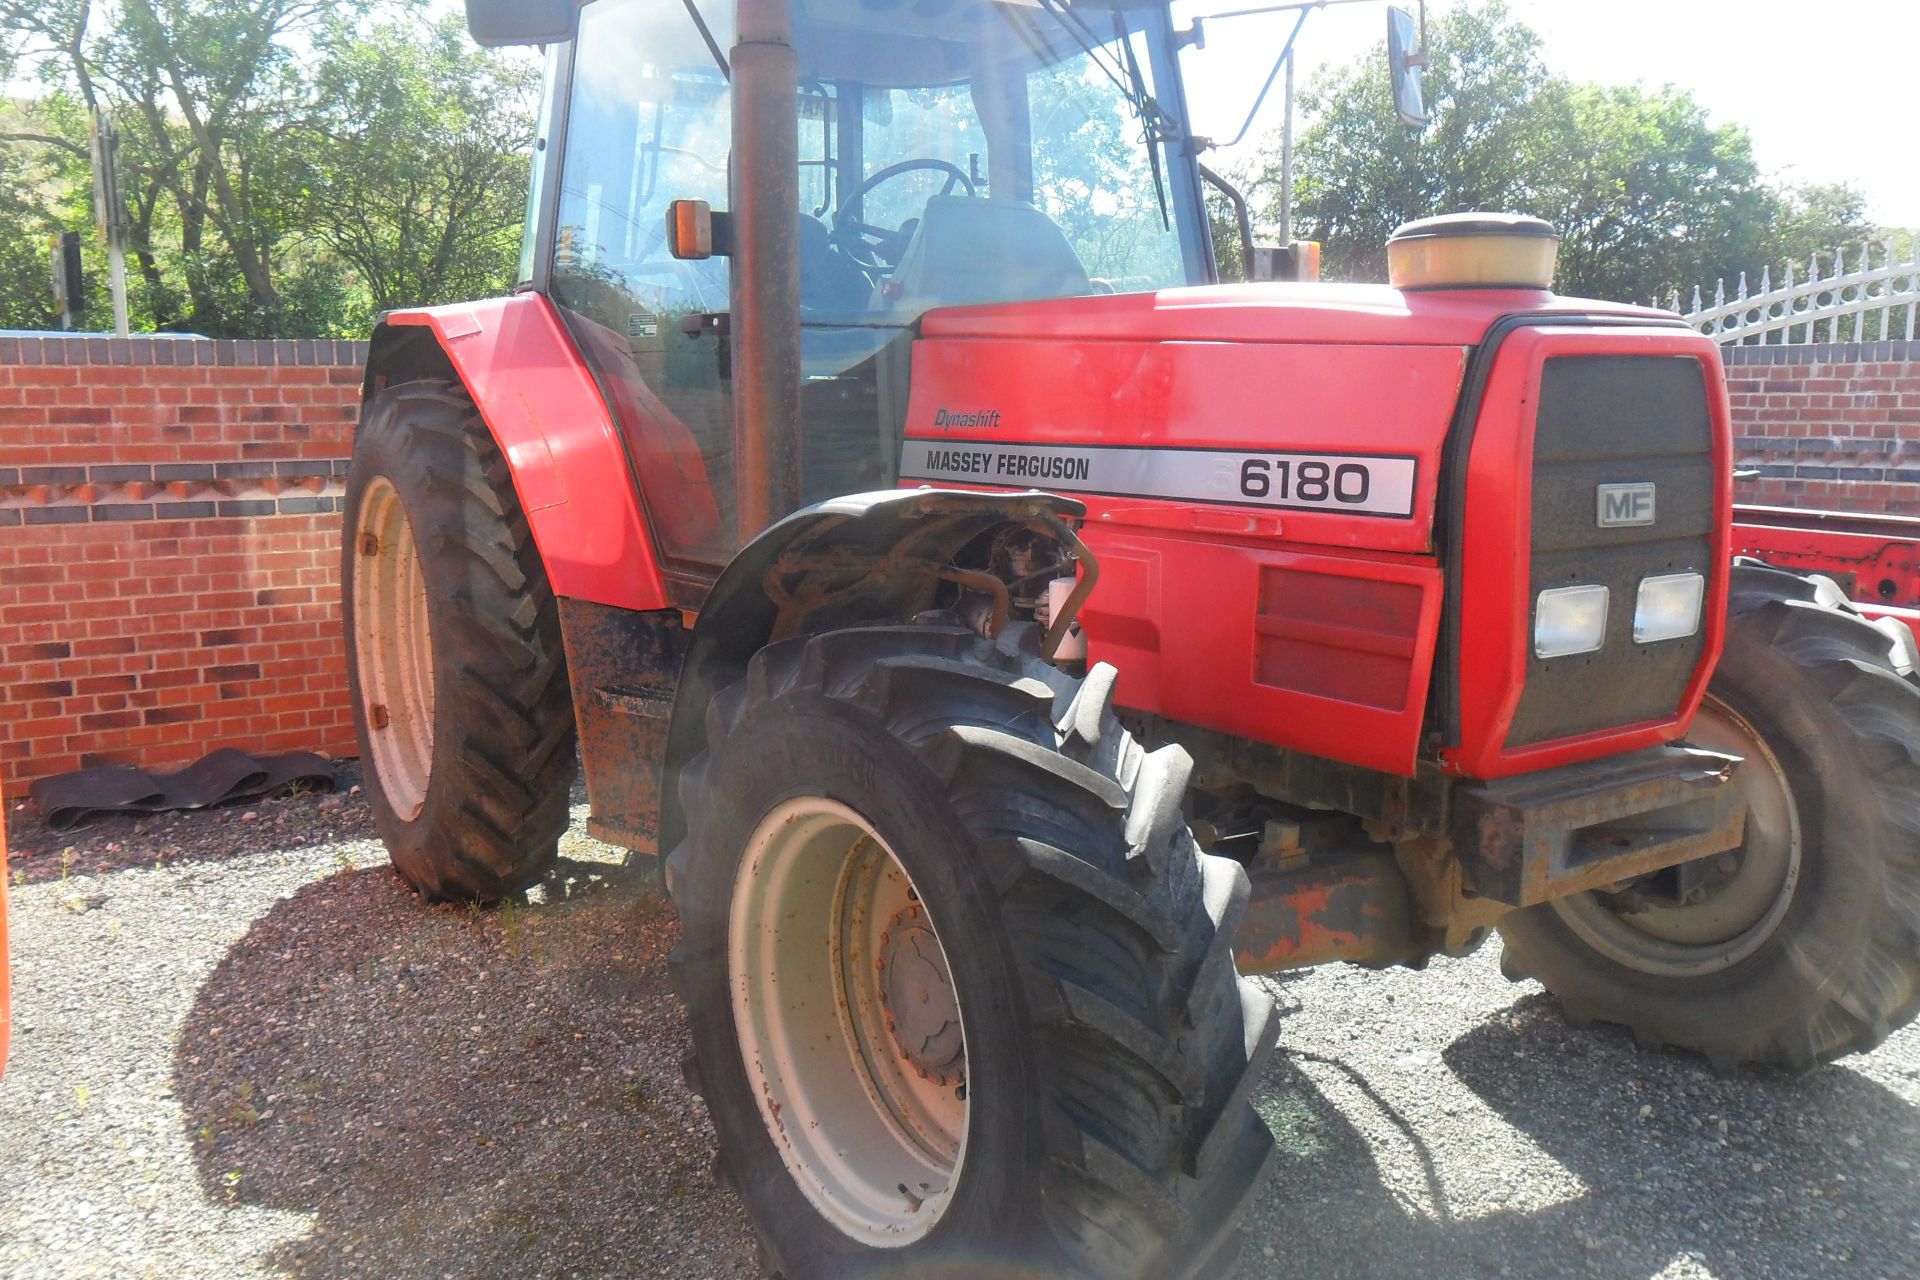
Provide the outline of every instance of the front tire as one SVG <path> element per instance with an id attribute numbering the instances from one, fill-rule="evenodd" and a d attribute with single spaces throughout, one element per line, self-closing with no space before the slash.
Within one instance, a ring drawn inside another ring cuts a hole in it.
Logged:
<path id="1" fill-rule="evenodd" d="M 1576 1019 L 1627 1025 L 1642 1043 L 1697 1049 L 1722 1072 L 1752 1064 L 1795 1071 L 1876 1045 L 1920 1009 L 1920 690 L 1892 669 L 1887 635 L 1807 579 L 1757 565 L 1735 566 L 1725 649 L 1695 729 L 1700 745 L 1746 755 L 1739 779 L 1749 801 L 1748 834 L 1739 851 L 1702 861 L 1705 873 L 1691 900 L 1587 893 L 1514 913 L 1501 922 L 1508 975 L 1537 977 Z"/>
<path id="2" fill-rule="evenodd" d="M 1237 1247 L 1236 1223 L 1264 1175 L 1273 1140 L 1248 1098 L 1278 1031 L 1271 1000 L 1234 971 L 1231 942 L 1249 887 L 1237 864 L 1198 853 L 1180 812 L 1189 763 L 1178 748 L 1143 754 L 1114 718 L 1110 667 L 1076 687 L 1008 633 L 995 645 L 958 626 L 866 627 L 778 643 L 756 655 L 745 678 L 712 701 L 708 750 L 681 777 L 690 835 L 669 860 L 669 884 L 684 925 L 672 967 L 694 1029 L 693 1081 L 708 1103 L 726 1166 L 760 1233 L 767 1267 L 787 1280 L 855 1276 L 1176 1277 L 1217 1274 Z"/>
<path id="3" fill-rule="evenodd" d="M 556 604 L 503 456 L 463 388 L 435 380 L 392 386 L 371 400 L 356 436 L 347 486 L 342 580 L 349 677 L 360 754 L 376 824 L 399 874 L 430 900 L 493 901 L 537 883 L 555 862 L 576 764 L 574 723 Z"/>

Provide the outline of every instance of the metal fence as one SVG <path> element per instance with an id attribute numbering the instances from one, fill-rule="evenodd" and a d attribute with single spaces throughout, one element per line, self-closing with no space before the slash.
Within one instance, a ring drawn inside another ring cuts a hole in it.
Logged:
<path id="1" fill-rule="evenodd" d="M 1860 245 L 1850 260 L 1848 250 L 1838 250 L 1823 264 L 1821 255 L 1813 255 L 1799 277 L 1794 263 L 1785 264 L 1783 282 L 1776 287 L 1767 268 L 1762 271 L 1757 290 L 1750 292 L 1746 273 L 1742 273 L 1730 297 L 1724 280 L 1716 281 L 1711 306 L 1705 303 L 1699 286 L 1694 288 L 1690 307 L 1683 310 L 1678 289 L 1663 304 L 1724 344 L 1829 343 L 1914 339 L 1920 329 L 1920 232 L 1909 232 L 1902 249 L 1897 236 Z"/>

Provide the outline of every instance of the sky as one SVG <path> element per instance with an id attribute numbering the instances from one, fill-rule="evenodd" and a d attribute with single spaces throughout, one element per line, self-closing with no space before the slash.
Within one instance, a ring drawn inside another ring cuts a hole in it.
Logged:
<path id="1" fill-rule="evenodd" d="M 1884 226 L 1920 227 L 1920 0 L 1508 0 L 1511 11 L 1542 37 L 1542 56 L 1551 69 L 1577 80 L 1676 86 L 1691 91 L 1716 121 L 1746 125 L 1762 169 L 1789 182 L 1850 182 L 1866 195 L 1869 218 Z M 1237 131 L 1294 19 L 1281 13 L 1208 25 L 1206 49 L 1184 51 L 1184 67 L 1196 133 L 1225 139 Z M 1361 57 L 1384 37 L 1386 3 L 1358 3 L 1310 13 L 1297 44 L 1297 82 L 1303 86 L 1316 68 Z M 1262 0 L 1176 0 L 1174 13 L 1182 26 L 1195 16 L 1256 7 Z M 1281 95 L 1277 84 L 1241 153 L 1266 129 L 1279 130 Z M 1454 0 L 1429 0 L 1429 17 L 1450 8 Z M 1397 0 L 1411 12 L 1415 0 Z"/>

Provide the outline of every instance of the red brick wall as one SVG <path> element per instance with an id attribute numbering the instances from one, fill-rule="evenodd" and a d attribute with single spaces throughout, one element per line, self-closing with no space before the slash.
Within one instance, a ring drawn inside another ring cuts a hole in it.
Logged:
<path id="1" fill-rule="evenodd" d="M 351 754 L 353 747 L 337 606 L 339 502 L 356 410 L 363 343 L 0 337 L 0 782 L 17 794 L 29 779 L 94 763 L 184 764 L 219 746 Z"/>
<path id="2" fill-rule="evenodd" d="M 1890 341 L 1880 343 L 1732 348 L 1725 352 L 1738 467 L 1759 471 L 1759 477 L 1736 483 L 1736 501 L 1796 507 L 1826 507 L 1876 513 L 1920 514 L 1920 342 Z"/>

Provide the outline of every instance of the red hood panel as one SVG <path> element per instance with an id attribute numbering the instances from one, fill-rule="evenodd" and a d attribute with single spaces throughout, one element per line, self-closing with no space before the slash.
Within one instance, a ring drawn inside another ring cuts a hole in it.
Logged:
<path id="1" fill-rule="evenodd" d="M 922 332 L 928 337 L 1345 344 L 1400 345 L 1473 345 L 1504 314 L 1548 312 L 1660 316 L 1668 313 L 1620 304 L 1558 297 L 1546 291 L 1497 289 L 1403 291 L 1376 285 L 1270 283 L 1183 288 L 1154 293 L 1108 295 L 933 310 L 924 317 Z"/>

